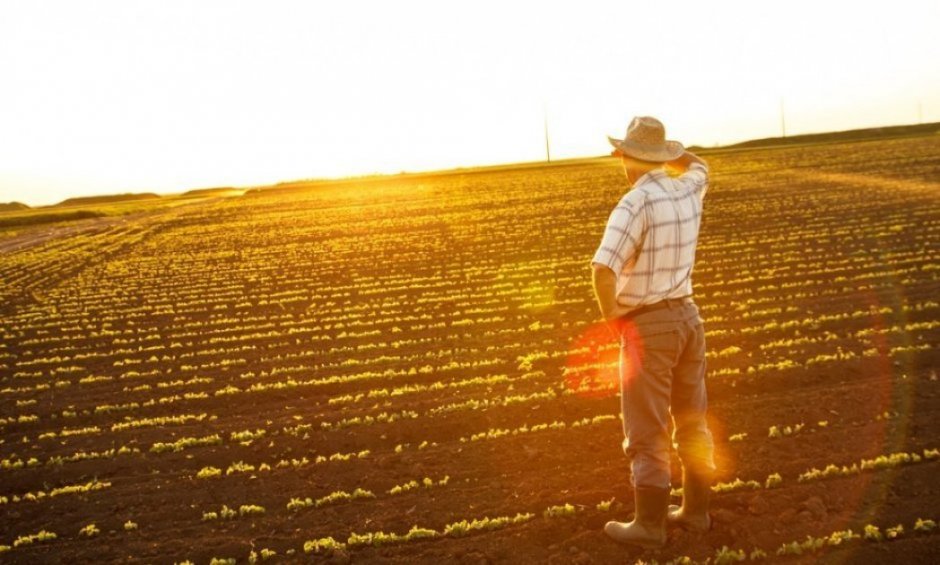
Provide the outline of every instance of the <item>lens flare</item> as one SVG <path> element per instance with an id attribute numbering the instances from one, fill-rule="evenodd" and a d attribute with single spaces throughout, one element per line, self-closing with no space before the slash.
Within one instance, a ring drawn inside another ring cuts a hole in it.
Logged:
<path id="1" fill-rule="evenodd" d="M 907 328 L 908 315 L 900 281 L 893 280 L 887 300 L 883 300 L 876 289 L 867 289 L 862 296 L 870 312 L 870 353 L 866 357 L 866 363 L 862 370 L 865 377 L 873 377 L 872 399 L 877 414 L 874 419 L 875 425 L 867 440 L 872 452 L 880 454 L 904 451 L 905 443 L 913 417 L 913 400 L 914 388 L 906 376 L 912 367 L 907 363 L 892 360 L 892 348 L 890 336 L 898 328 L 902 349 L 914 342 Z M 858 512 L 864 511 L 873 515 L 880 513 L 880 508 L 888 499 L 897 478 L 898 469 L 888 469 L 880 476 L 888 480 L 878 480 L 872 475 L 860 474 L 857 479 L 856 488 L 846 496 L 843 502 L 844 507 L 854 509 Z M 847 514 L 841 526 L 850 527 L 855 512 Z M 885 305 L 889 307 L 895 319 L 885 319 Z M 850 560 L 853 552 L 846 557 Z"/>
<path id="2" fill-rule="evenodd" d="M 643 348 L 634 324 L 622 321 L 600 322 L 589 325 L 572 343 L 569 349 L 565 366 L 563 372 L 566 388 L 573 393 L 586 398 L 601 398 L 615 395 L 620 389 L 620 374 L 622 370 L 626 378 L 635 373 L 633 367 L 638 366 L 642 358 Z M 629 349 L 635 353 L 622 359 L 619 351 L 624 338 L 639 346 Z"/>

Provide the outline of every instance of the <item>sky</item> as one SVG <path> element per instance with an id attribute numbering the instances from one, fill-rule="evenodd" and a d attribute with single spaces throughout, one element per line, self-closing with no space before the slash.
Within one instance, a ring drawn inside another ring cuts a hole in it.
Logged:
<path id="1" fill-rule="evenodd" d="M 854 1 L 589 1 L 303 1 L 5 1 L 0 1 L 0 200 L 46 206 L 72 196 L 126 192 L 172 193 L 194 188 L 262 185 L 286 180 L 425 170 L 545 159 L 544 123 L 547 119 L 553 159 L 608 154 L 607 135 L 622 136 L 633 115 L 653 115 L 664 121 L 668 137 L 690 145 L 710 146 L 781 134 L 781 105 L 788 135 L 940 120 L 940 42 L 936 38 L 940 2 L 933 0 Z"/>

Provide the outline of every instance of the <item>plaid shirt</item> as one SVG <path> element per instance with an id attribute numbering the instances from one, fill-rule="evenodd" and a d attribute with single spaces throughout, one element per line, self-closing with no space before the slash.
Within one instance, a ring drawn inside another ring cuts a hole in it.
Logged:
<path id="1" fill-rule="evenodd" d="M 661 169 L 655 169 L 643 175 L 621 199 L 610 215 L 602 240 L 592 260 L 592 264 L 604 264 L 617 274 L 617 300 L 621 305 L 633 308 L 671 298 L 690 296 L 692 292 L 691 278 L 702 211 L 702 201 L 708 186 L 708 169 L 703 165 L 695 163 L 679 178 L 671 178 Z"/>

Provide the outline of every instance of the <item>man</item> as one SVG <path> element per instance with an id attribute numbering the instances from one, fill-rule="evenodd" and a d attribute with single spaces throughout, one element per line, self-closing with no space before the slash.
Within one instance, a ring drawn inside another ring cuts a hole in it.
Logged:
<path id="1" fill-rule="evenodd" d="M 663 124 L 651 117 L 634 117 L 623 139 L 608 138 L 614 149 L 611 155 L 620 156 L 627 179 L 632 186 L 611 213 L 601 243 L 592 260 L 594 288 L 603 318 L 620 339 L 620 383 L 625 453 L 631 462 L 631 481 L 634 487 L 635 517 L 631 523 L 608 522 L 604 530 L 613 540 L 648 547 L 662 547 L 666 541 L 666 522 L 699 532 L 710 530 L 709 497 L 714 467 L 712 438 L 706 422 L 705 345 L 703 322 L 692 299 L 691 275 L 708 176 L 707 164 L 676 141 L 666 141 Z M 674 437 L 683 468 L 683 506 L 667 507 L 670 494 L 670 418 L 674 425 Z M 684 173 L 674 179 L 665 173 L 664 166 Z"/>

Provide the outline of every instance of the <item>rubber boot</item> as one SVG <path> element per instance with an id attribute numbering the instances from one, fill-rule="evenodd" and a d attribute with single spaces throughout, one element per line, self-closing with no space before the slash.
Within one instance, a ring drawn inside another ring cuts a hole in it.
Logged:
<path id="1" fill-rule="evenodd" d="M 631 544 L 646 548 L 662 548 L 666 542 L 666 533 L 665 529 L 667 508 L 670 492 L 669 488 L 647 487 L 635 487 L 635 516 L 633 521 L 626 523 L 611 521 L 605 525 L 604 530 L 607 535 L 618 542 Z"/>
<path id="2" fill-rule="evenodd" d="M 712 521 L 709 511 L 709 506 L 711 491 L 712 475 L 711 471 L 690 470 L 683 468 L 683 501 L 682 506 L 670 505 L 666 521 L 671 525 L 677 525 L 688 531 L 699 533 L 704 533 L 711 529 Z"/>

